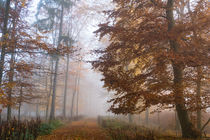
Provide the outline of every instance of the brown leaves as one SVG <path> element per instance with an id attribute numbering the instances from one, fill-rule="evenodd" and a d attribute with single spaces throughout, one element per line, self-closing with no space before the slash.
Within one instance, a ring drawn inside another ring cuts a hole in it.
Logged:
<path id="1" fill-rule="evenodd" d="M 112 90 L 116 93 L 110 101 L 112 104 L 110 110 L 116 113 L 132 113 L 142 111 L 147 107 L 153 105 L 158 105 L 165 109 L 170 107 L 177 102 L 184 104 L 191 109 L 195 108 L 194 99 L 196 92 L 196 84 L 191 84 L 188 82 L 195 82 L 185 78 L 190 75 L 192 79 L 196 79 L 196 75 L 191 73 L 199 66 L 208 67 L 209 65 L 209 39 L 207 36 L 209 28 L 209 16 L 203 6 L 194 10 L 192 15 L 190 11 L 183 13 L 181 19 L 177 18 L 173 27 L 172 30 L 168 31 L 168 27 L 169 19 L 165 18 L 166 12 L 165 3 L 157 3 L 160 1 L 139 1 L 135 0 L 131 2 L 123 0 L 115 0 L 117 7 L 112 12 L 108 11 L 108 13 L 112 19 L 112 21 L 99 25 L 99 29 L 95 33 L 100 34 L 100 38 L 106 36 L 110 36 L 110 44 L 103 50 L 99 51 L 101 57 L 93 63 L 93 67 L 103 73 L 103 77 L 104 85 L 108 90 Z M 175 66 L 185 73 L 183 75 L 180 79 L 182 83 L 177 86 L 174 82 L 174 78 L 176 74 L 174 67 Z M 203 94 L 201 98 L 203 98 L 202 105 L 209 103 L 209 98 Z M 181 4 L 177 3 L 174 8 L 183 8 L 181 6 L 187 6 L 186 3 Z M 177 49 L 170 46 L 169 42 L 176 43 Z M 180 94 L 174 94 L 179 91 L 180 91 Z M 187 71 L 190 67 L 192 71 Z M 201 74 L 206 75 L 206 71 Z M 191 22 L 193 18 L 195 21 Z M 199 4 L 195 7 L 199 7 Z"/>

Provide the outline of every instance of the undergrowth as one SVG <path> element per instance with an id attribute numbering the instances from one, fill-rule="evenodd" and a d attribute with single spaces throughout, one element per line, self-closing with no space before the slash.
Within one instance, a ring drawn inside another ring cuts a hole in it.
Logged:
<path id="1" fill-rule="evenodd" d="M 48 123 L 42 123 L 40 126 L 39 130 L 39 134 L 40 136 L 44 135 L 48 135 L 52 133 L 52 131 L 63 125 L 61 121 L 57 120 L 54 120 Z"/>
<path id="2" fill-rule="evenodd" d="M 179 137 L 177 137 L 173 135 L 167 134 L 166 132 L 162 132 L 156 129 L 150 129 L 143 126 L 138 126 L 134 124 L 130 124 L 126 122 L 114 119 L 110 119 L 104 118 L 100 117 L 102 118 L 98 118 L 98 122 L 101 127 L 107 131 L 112 140 L 190 140 L 188 139 L 183 139 Z"/>

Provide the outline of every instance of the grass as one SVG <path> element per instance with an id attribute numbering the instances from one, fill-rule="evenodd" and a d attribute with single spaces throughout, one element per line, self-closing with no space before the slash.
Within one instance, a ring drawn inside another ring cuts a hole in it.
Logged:
<path id="1" fill-rule="evenodd" d="M 120 121 L 115 119 L 99 118 L 98 123 L 99 121 L 100 126 L 107 131 L 112 140 L 190 140 L 188 139 L 183 139 L 170 134 L 165 131 L 160 131 L 156 129 L 150 129 L 142 126 L 138 126 L 133 124 L 130 124 L 126 122 Z"/>

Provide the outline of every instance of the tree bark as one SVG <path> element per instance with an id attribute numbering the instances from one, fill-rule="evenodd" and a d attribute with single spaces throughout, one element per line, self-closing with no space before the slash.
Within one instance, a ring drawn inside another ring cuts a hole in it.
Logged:
<path id="1" fill-rule="evenodd" d="M 172 61 L 173 72 L 174 76 L 174 81 L 173 79 L 174 85 L 175 104 L 182 131 L 182 137 L 187 138 L 195 138 L 200 137 L 201 134 L 195 129 L 189 119 L 187 111 L 185 105 L 185 101 L 183 95 L 183 67 L 180 63 L 176 63 Z M 168 20 L 168 32 L 170 32 L 173 28 L 175 24 L 173 12 L 174 4 L 174 0 L 169 0 L 167 1 L 166 16 Z M 175 40 L 171 39 L 169 41 L 171 49 L 174 53 L 174 54 L 178 54 L 179 50 L 179 46 L 177 42 Z"/>
<path id="2" fill-rule="evenodd" d="M 201 112 L 201 105 L 200 107 L 201 101 L 200 97 L 201 91 L 201 67 L 198 67 L 197 70 L 197 82 L 196 80 L 197 88 L 197 92 L 196 90 L 197 94 L 196 96 L 197 100 L 197 129 L 200 130 L 201 130 L 201 117 L 202 119 Z"/>
<path id="3" fill-rule="evenodd" d="M 180 125 L 179 121 L 176 110 L 175 111 L 175 123 L 176 127 L 175 125 L 176 132 L 180 131 Z"/>

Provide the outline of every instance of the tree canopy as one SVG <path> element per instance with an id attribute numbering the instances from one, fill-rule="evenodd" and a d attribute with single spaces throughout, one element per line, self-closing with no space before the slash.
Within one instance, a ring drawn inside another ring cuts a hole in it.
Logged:
<path id="1" fill-rule="evenodd" d="M 99 29 L 95 32 L 101 37 L 108 36 L 110 39 L 110 44 L 104 49 L 100 49 L 95 52 L 100 54 L 99 58 L 93 62 L 93 66 L 103 74 L 104 85 L 107 89 L 115 91 L 113 98 L 109 102 L 113 103 L 109 110 L 117 114 L 138 113 L 144 111 L 147 107 L 154 106 L 163 109 L 176 107 L 181 125 L 188 120 L 187 111 L 189 109 L 196 108 L 195 102 L 196 98 L 196 84 L 195 82 L 197 73 L 196 71 L 198 67 L 202 67 L 202 81 L 209 86 L 209 73 L 210 55 L 209 44 L 209 10 L 207 6 L 207 1 L 203 0 L 199 0 L 195 2 L 191 2 L 188 0 L 180 0 L 176 1 L 170 0 L 166 1 L 160 0 L 134 0 L 130 1 L 122 0 L 112 0 L 116 5 L 116 9 L 106 12 L 109 16 L 109 22 L 99 25 Z M 210 95 L 206 92 L 200 96 L 201 109 L 209 107 Z M 195 133 L 188 133 L 186 126 L 191 126 L 189 123 L 182 126 L 184 137 L 194 137 Z"/>

